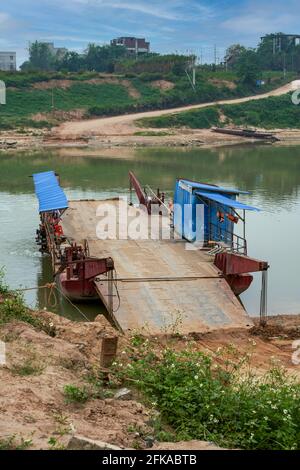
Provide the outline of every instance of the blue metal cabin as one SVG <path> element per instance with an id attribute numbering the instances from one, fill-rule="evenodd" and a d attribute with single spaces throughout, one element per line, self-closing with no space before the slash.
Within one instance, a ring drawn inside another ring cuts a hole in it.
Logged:
<path id="1" fill-rule="evenodd" d="M 190 242 L 199 241 L 199 236 L 202 232 L 202 241 L 206 244 L 213 242 L 222 242 L 238 251 L 246 252 L 245 227 L 245 210 L 260 210 L 256 208 L 242 203 L 236 200 L 239 194 L 247 194 L 247 192 L 235 189 L 200 183 L 185 179 L 177 179 L 176 182 L 174 198 L 174 228 L 176 233 Z M 240 219 L 244 225 L 244 237 L 240 237 L 234 234 L 234 226 Z M 237 210 L 243 210 L 243 217 L 237 213 Z M 204 208 L 203 212 L 198 210 L 202 205 Z M 199 214 L 202 214 L 203 220 L 199 220 Z"/>
<path id="2" fill-rule="evenodd" d="M 60 187 L 59 182 L 54 171 L 45 172 L 33 174 L 34 185 L 35 187 L 35 192 L 39 202 L 39 213 L 54 211 L 55 210 L 68 208 L 68 203 L 67 198 L 62 188 Z"/>

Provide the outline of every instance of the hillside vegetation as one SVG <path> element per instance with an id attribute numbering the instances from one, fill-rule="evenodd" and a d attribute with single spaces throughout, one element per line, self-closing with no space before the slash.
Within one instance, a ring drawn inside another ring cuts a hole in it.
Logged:
<path id="1" fill-rule="evenodd" d="M 208 128 L 215 126 L 223 127 L 228 125 L 262 127 L 266 129 L 283 128 L 300 128 L 300 107 L 293 104 L 291 99 L 291 95 L 287 94 L 279 97 L 272 97 L 260 100 L 255 100 L 244 103 L 232 105 L 223 105 L 213 106 L 195 110 L 153 118 L 144 119 L 137 122 L 144 127 L 158 128 L 179 127 L 197 128 L 201 129 Z"/>
<path id="2" fill-rule="evenodd" d="M 45 72 L 0 73 L 0 79 L 6 83 L 7 89 L 7 104 L 0 107 L 0 129 L 10 129 L 26 127 L 34 127 L 38 128 L 51 127 L 63 121 L 86 118 L 97 116 L 114 115 L 147 110 L 169 108 L 191 104 L 203 103 L 208 101 L 245 96 L 281 86 L 284 82 L 280 74 L 274 74 L 270 80 L 268 85 L 262 89 L 241 84 L 234 73 L 222 71 L 216 72 L 207 71 L 198 74 L 196 90 L 192 88 L 186 75 L 155 73 L 112 75 L 93 72 L 72 73 L 58 72 L 53 73 Z M 287 76 L 286 81 L 290 80 L 293 76 Z"/>

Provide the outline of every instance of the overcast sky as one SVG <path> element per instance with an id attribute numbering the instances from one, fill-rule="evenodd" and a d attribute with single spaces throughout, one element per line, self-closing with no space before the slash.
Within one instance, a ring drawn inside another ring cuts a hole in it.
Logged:
<path id="1" fill-rule="evenodd" d="M 27 57 L 28 42 L 36 40 L 54 41 L 56 45 L 79 51 L 83 50 L 89 42 L 108 43 L 110 39 L 123 35 L 128 35 L 146 37 L 151 43 L 151 50 L 159 52 L 184 52 L 191 51 L 199 56 L 202 54 L 204 61 L 213 61 L 215 44 L 217 48 L 217 55 L 222 59 L 224 51 L 228 45 L 238 42 L 248 46 L 256 46 L 261 35 L 270 32 L 300 33 L 300 15 L 299 0 L 145 0 L 0 0 L 0 50 L 7 50 L 17 51 L 19 66 Z"/>

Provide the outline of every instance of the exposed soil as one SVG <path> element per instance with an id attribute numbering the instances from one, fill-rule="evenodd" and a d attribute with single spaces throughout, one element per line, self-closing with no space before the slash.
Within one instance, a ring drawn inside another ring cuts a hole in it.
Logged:
<path id="1" fill-rule="evenodd" d="M 1 403 L 0 438 L 5 439 L 14 434 L 17 439 L 32 439 L 32 449 L 50 448 L 49 438 L 55 438 L 59 445 L 66 445 L 71 435 L 75 433 L 95 439 L 125 447 L 132 447 L 137 439 L 132 429 L 147 429 L 150 413 L 143 405 L 132 399 L 125 401 L 111 398 L 91 399 L 84 404 L 76 403 L 67 404 L 63 393 L 64 385 L 88 386 L 83 377 L 93 370 L 93 366 L 99 364 L 101 337 L 104 331 L 109 331 L 110 327 L 104 322 L 77 324 L 48 313 L 39 312 L 39 315 L 55 323 L 57 337 L 53 338 L 44 333 L 36 330 L 29 325 L 21 323 L 11 323 L 1 328 L 1 339 L 6 342 L 7 358 L 7 365 L 0 367 L 0 387 Z M 37 371 L 29 375 L 22 375 L 23 368 L 28 364 Z"/>
<path id="2" fill-rule="evenodd" d="M 6 366 L 0 366 L 0 391 L 1 401 L 0 440 L 15 435 L 17 439 L 32 439 L 31 449 L 46 449 L 50 447 L 49 438 L 56 438 L 56 445 L 65 446 L 74 433 L 93 439 L 128 448 L 145 447 L 146 443 L 141 436 L 153 433 L 149 421 L 153 415 L 153 411 L 144 406 L 136 393 L 123 400 L 103 397 L 91 399 L 84 403 L 66 403 L 63 391 L 65 385 L 88 386 L 85 377 L 95 366 L 99 366 L 101 339 L 104 334 L 117 334 L 103 317 L 97 317 L 96 322 L 84 323 L 77 323 L 47 312 L 36 312 L 37 315 L 51 325 L 51 330 L 55 332 L 55 337 L 51 337 L 27 324 L 19 322 L 12 322 L 0 328 L 0 339 L 6 343 L 7 361 Z M 182 349 L 192 341 L 195 349 L 213 353 L 220 347 L 229 346 L 237 348 L 238 356 L 249 351 L 252 355 L 252 365 L 258 373 L 267 370 L 272 361 L 276 360 L 295 375 L 300 376 L 299 366 L 294 365 L 292 361 L 293 346 L 292 341 L 300 336 L 300 315 L 272 317 L 268 319 L 268 327 L 262 329 L 257 325 L 250 330 L 233 330 L 202 334 L 195 334 L 188 337 L 170 337 L 162 336 L 158 341 L 163 346 L 166 342 L 175 349 Z M 193 440 L 191 443 L 156 443 L 154 449 L 208 449 L 213 448 L 211 444 Z M 128 344 L 127 337 L 120 337 L 118 355 L 124 359 L 123 350 Z M 34 372 L 24 376 L 24 368 L 30 366 Z"/>
<path id="3" fill-rule="evenodd" d="M 192 129 L 188 128 L 170 129 L 158 129 L 162 133 L 167 135 L 159 135 L 157 129 L 143 128 L 135 122 L 142 118 L 162 116 L 168 114 L 220 104 L 232 104 L 262 99 L 271 96 L 279 96 L 293 90 L 295 86 L 294 81 L 268 93 L 249 97 L 195 105 L 166 110 L 161 110 L 101 118 L 86 120 L 80 117 L 84 110 L 76 110 L 68 112 L 55 111 L 52 113 L 35 115 L 33 119 L 40 120 L 59 121 L 67 119 L 67 121 L 49 131 L 45 130 L 28 129 L 22 134 L 15 131 L 4 131 L 0 133 L 0 148 L 6 149 L 13 148 L 24 149 L 28 148 L 67 147 L 87 147 L 106 149 L 117 147 L 199 147 L 206 148 L 245 143 L 258 143 L 257 139 L 213 133 L 211 129 Z M 300 144 L 300 129 L 274 129 L 269 131 L 281 140 L 273 145 L 287 145 Z M 115 78 L 105 77 L 90 80 L 89 82 L 100 83 L 117 81 L 126 85 L 126 80 Z M 131 89 L 131 85 L 128 80 L 128 90 L 132 95 L 138 91 Z M 144 132 L 149 135 L 139 135 Z M 13 145 L 7 145 L 7 141 Z"/>
<path id="4" fill-rule="evenodd" d="M 176 85 L 172 82 L 165 80 L 157 80 L 150 82 L 150 84 L 152 87 L 160 89 L 162 91 L 167 91 L 173 89 L 175 86 Z"/>
<path id="5" fill-rule="evenodd" d="M 68 111 L 58 110 L 54 110 L 49 113 L 38 113 L 34 115 L 30 116 L 32 120 L 38 122 L 44 121 L 53 122 L 53 125 L 56 125 L 58 121 L 59 122 L 73 121 L 77 121 L 84 118 L 86 111 L 83 107 L 79 109 L 75 109 Z"/>
<path id="6" fill-rule="evenodd" d="M 199 109 L 217 104 L 231 104 L 247 102 L 253 100 L 257 100 L 272 96 L 279 96 L 287 93 L 293 89 L 293 84 L 290 83 L 268 93 L 236 99 L 211 102 L 197 105 L 193 105 L 166 110 L 159 110 L 111 117 L 101 118 L 71 123 L 64 123 L 52 132 L 59 139 L 75 139 L 84 135 L 90 137 L 94 136 L 99 137 L 122 137 L 126 143 L 129 136 L 133 136 L 136 132 L 142 129 L 136 125 L 135 121 L 143 118 L 163 116 L 167 114 L 174 113 L 195 109 Z M 202 131 L 197 130 L 198 133 L 209 132 L 208 130 Z M 171 141 L 176 142 L 176 137 L 173 136 Z M 192 130 L 188 133 L 193 134 Z M 160 139 L 158 136 L 154 139 Z M 226 139 L 222 136 L 223 141 Z M 232 136 L 229 137 L 233 141 Z M 240 137 L 238 140 L 241 141 Z"/>
<path id="7" fill-rule="evenodd" d="M 62 89 L 67 89 L 79 83 L 85 83 L 93 85 L 110 84 L 115 84 L 124 86 L 127 90 L 130 97 L 136 99 L 140 98 L 140 94 L 138 90 L 134 87 L 130 81 L 125 79 L 120 79 L 113 77 L 107 77 L 105 76 L 101 78 L 94 78 L 92 79 L 79 81 L 62 79 L 45 81 L 36 83 L 32 85 L 32 88 L 40 90 L 44 90 L 55 89 L 59 88 Z"/>
<path id="8" fill-rule="evenodd" d="M 37 82 L 32 85 L 32 88 L 39 90 L 45 90 L 58 88 L 63 89 L 67 89 L 71 87 L 72 85 L 76 84 L 76 82 L 72 80 L 62 79 L 53 79 L 53 80 Z"/>
<path id="9" fill-rule="evenodd" d="M 227 89 L 233 90 L 237 88 L 237 86 L 234 82 L 226 80 L 210 79 L 209 82 L 214 85 L 221 88 L 224 87 L 229 88 Z"/>

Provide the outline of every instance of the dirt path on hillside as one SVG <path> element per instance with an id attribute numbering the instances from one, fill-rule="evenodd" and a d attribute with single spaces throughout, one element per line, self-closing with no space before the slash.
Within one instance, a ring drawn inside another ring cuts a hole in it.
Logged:
<path id="1" fill-rule="evenodd" d="M 242 98 L 227 100 L 216 101 L 212 102 L 169 109 L 160 110 L 110 117 L 88 120 L 84 120 L 76 122 L 67 122 L 53 130 L 52 136 L 57 139 L 72 140 L 82 138 L 109 137 L 113 140 L 109 142 L 113 144 L 116 137 L 118 141 L 118 145 L 124 144 L 134 136 L 137 141 L 136 132 L 142 129 L 134 124 L 137 119 L 163 116 L 172 113 L 176 113 L 196 109 L 200 109 L 209 106 L 213 106 L 217 104 L 235 104 L 247 102 L 253 100 L 259 100 L 273 96 L 280 96 L 294 90 L 296 84 L 292 82 L 267 93 Z M 181 132 L 176 130 L 176 134 L 171 136 L 171 142 L 177 139 L 177 135 L 182 136 Z M 160 136 L 150 138 L 152 142 L 157 139 L 168 142 L 168 139 L 160 139 Z M 195 134 L 193 131 L 186 130 L 184 135 L 189 136 Z M 202 138 L 205 137 L 204 131 L 201 132 Z M 235 140 L 231 135 L 228 140 Z M 211 131 L 205 130 L 206 134 Z M 223 141 L 227 139 L 222 136 Z"/>

